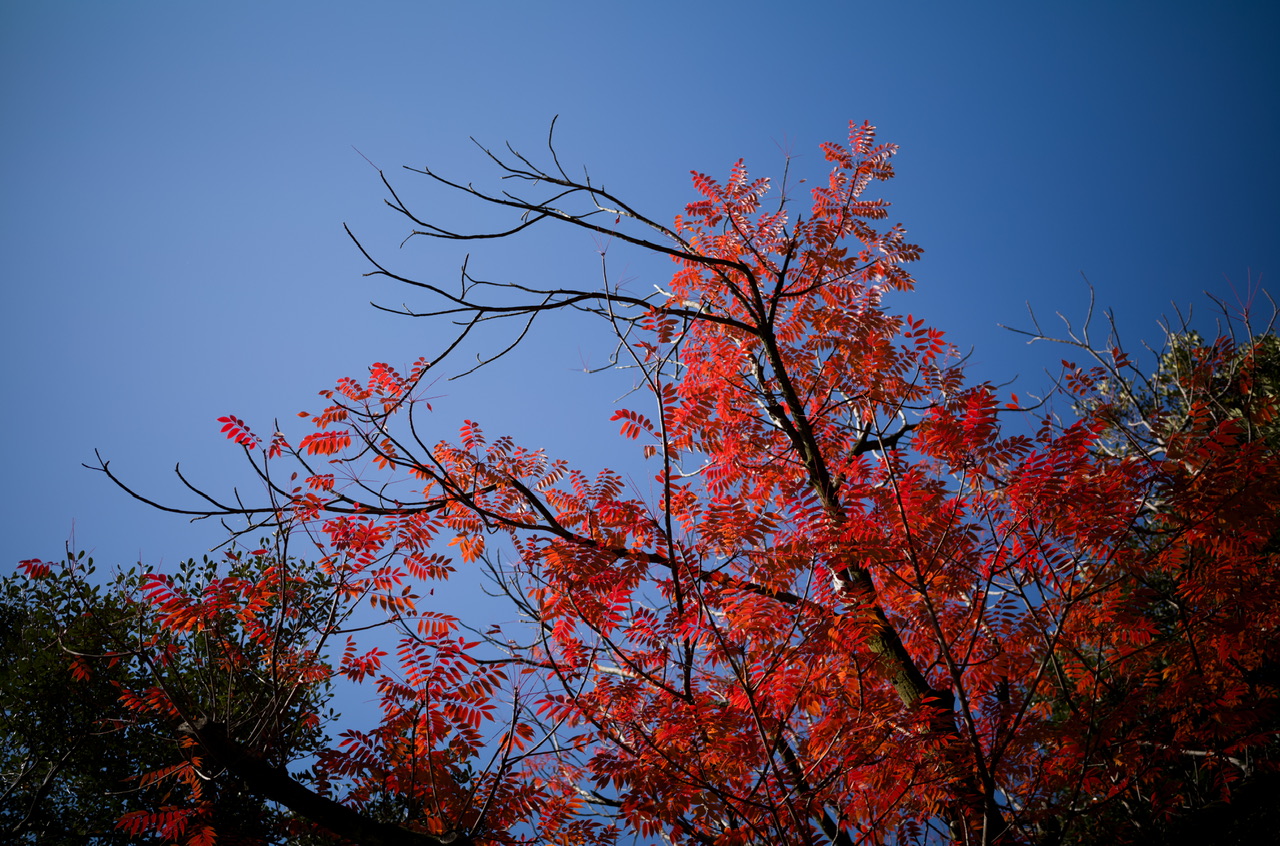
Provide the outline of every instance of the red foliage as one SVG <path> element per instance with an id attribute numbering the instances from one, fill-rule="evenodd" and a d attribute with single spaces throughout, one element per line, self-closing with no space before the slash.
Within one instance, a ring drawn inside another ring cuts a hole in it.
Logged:
<path id="1" fill-rule="evenodd" d="M 238 444 L 250 449 L 254 449 L 261 443 L 261 439 L 248 430 L 247 424 L 233 416 L 219 417 L 217 421 L 224 424 L 221 431 L 227 434 L 228 439 L 233 440 Z"/>
<path id="2" fill-rule="evenodd" d="M 1030 842 L 1140 800 L 1145 821 L 1188 807 L 1188 762 L 1225 797 L 1273 737 L 1276 709 L 1273 651 L 1280 591 L 1274 557 L 1280 459 L 1252 422 L 1273 420 L 1274 397 L 1250 388 L 1250 350 L 1219 345 L 1183 377 L 1189 415 L 1151 449 L 1114 450 L 1116 381 L 1134 367 L 1114 349 L 1091 371 L 1066 364 L 1063 399 L 1081 411 L 1075 421 L 1005 419 L 1019 401 L 986 384 L 969 385 L 940 331 L 884 310 L 882 295 L 914 287 L 906 266 L 921 254 L 899 225 L 876 229 L 888 205 L 862 196 L 873 181 L 891 177 L 894 150 L 865 125 L 852 125 L 848 145 L 823 145 L 831 169 L 806 214 L 793 216 L 785 201 L 765 208 L 771 185 L 735 163 L 725 183 L 694 173 L 695 200 L 670 229 L 635 216 L 668 237 L 661 244 L 627 236 L 630 243 L 667 253 L 677 265 L 668 290 L 647 303 L 616 294 L 567 293 L 566 308 L 590 299 L 641 310 L 621 335 L 653 403 L 650 411 L 617 410 L 624 438 L 645 439 L 657 493 L 646 499 L 610 470 L 590 476 L 466 421 L 457 440 L 426 448 L 394 427 L 429 365 L 421 359 L 407 377 L 376 363 L 367 380 L 341 379 L 295 449 L 278 434 L 265 461 L 298 460 L 307 480 L 275 512 L 286 529 L 317 536 L 335 607 L 370 602 L 402 633 L 392 652 L 348 638 L 336 672 L 375 686 L 382 717 L 372 731 L 348 730 L 315 767 L 315 784 L 357 810 L 394 796 L 417 832 L 512 843 L 522 831 L 548 842 L 612 844 L 621 830 L 688 843 Z M 259 624 L 258 608 L 278 607 L 279 582 L 216 581 L 196 596 L 155 575 L 141 591 L 164 626 L 190 631 L 237 621 L 293 672 L 313 672 L 320 655 Z M 528 626 L 468 642 L 455 617 L 421 607 L 420 587 L 453 571 L 452 547 L 463 566 L 486 561 Z M 1229 387 L 1247 418 L 1196 400 L 1197 384 L 1241 360 L 1241 376 Z M 397 473 L 395 490 L 355 477 L 356 458 Z M 177 835 L 182 817 L 167 811 L 127 825 Z M 125 693 L 132 709 L 165 712 L 165 692 Z M 495 201 L 592 229 L 588 218 L 499 198 Z M 259 442 L 237 418 L 221 418 L 229 437 L 250 448 Z M 447 311 L 489 315 L 462 294 Z M 321 455 L 342 472 L 317 473 L 306 461 Z M 515 560 L 500 560 L 494 534 L 504 535 Z M 572 193 L 576 184 L 538 171 L 537 176 Z M 592 187 L 594 203 L 620 205 Z"/>

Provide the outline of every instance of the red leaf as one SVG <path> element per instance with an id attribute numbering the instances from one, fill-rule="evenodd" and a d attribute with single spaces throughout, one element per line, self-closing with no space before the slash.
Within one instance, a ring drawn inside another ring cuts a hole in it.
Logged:
<path id="1" fill-rule="evenodd" d="M 233 416 L 218 417 L 218 422 L 223 423 L 221 430 L 228 438 L 249 449 L 254 449 L 260 444 L 261 440 L 250 432 L 244 422 Z"/>

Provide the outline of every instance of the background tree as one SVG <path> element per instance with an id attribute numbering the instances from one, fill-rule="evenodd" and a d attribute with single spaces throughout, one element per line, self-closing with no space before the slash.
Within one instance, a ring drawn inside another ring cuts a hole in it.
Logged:
<path id="1" fill-rule="evenodd" d="M 135 776 L 166 761 L 163 739 L 129 722 L 116 722 L 118 690 L 111 683 L 126 678 L 125 672 L 81 662 L 74 671 L 61 644 L 69 643 L 94 656 L 104 652 L 97 621 L 121 617 L 122 611 L 115 595 L 77 596 L 78 614 L 67 621 L 59 612 L 67 610 L 43 601 L 50 594 L 15 576 L 0 583 L 0 639 L 6 659 L 0 666 L 0 770 L 3 774 L 0 826 L 9 842 L 53 844 L 127 844 L 134 841 L 115 826 L 121 816 L 146 802 Z"/>
<path id="2" fill-rule="evenodd" d="M 1152 373 L 1144 373 L 1139 363 L 1114 354 L 1116 330 L 1111 324 L 1107 345 L 1095 346 L 1087 326 L 1055 340 L 1087 353 L 1106 374 L 1082 411 L 1106 420 L 1108 425 L 1096 448 L 1102 456 L 1150 462 L 1170 475 L 1162 488 L 1202 488 L 1201 498 L 1151 498 L 1132 543 L 1152 556 L 1173 554 L 1175 566 L 1142 575 L 1130 587 L 1129 600 L 1154 634 L 1146 675 L 1133 672 L 1134 686 L 1124 692 L 1137 705 L 1135 730 L 1146 737 L 1138 742 L 1151 750 L 1142 772 L 1107 806 L 1096 810 L 1068 842 L 1097 842 L 1121 832 L 1153 842 L 1247 843 L 1271 837 L 1276 825 L 1277 739 L 1280 735 L 1280 666 L 1275 657 L 1275 616 L 1271 600 L 1255 601 L 1247 584 L 1270 585 L 1280 541 L 1265 479 L 1250 473 L 1280 446 L 1274 407 L 1280 382 L 1280 340 L 1273 333 L 1275 314 L 1260 327 L 1246 305 L 1237 314 L 1218 302 L 1220 336 L 1210 343 L 1184 321 L 1169 326 Z M 1238 477 L 1201 481 L 1213 442 L 1237 455 L 1216 457 L 1209 463 L 1234 463 L 1242 472 Z M 1205 548 L 1224 541 L 1222 528 L 1205 536 L 1197 524 L 1226 518 L 1238 534 L 1226 548 Z M 1153 792 L 1179 796 L 1179 814 L 1162 817 L 1145 797 Z M 1049 338 L 1037 325 L 1033 339 Z M 1234 754 L 1244 740 L 1245 754 Z"/>
<path id="3" fill-rule="evenodd" d="M 494 193 L 420 169 L 432 184 L 517 217 L 493 232 L 456 232 L 419 218 L 387 183 L 391 205 L 424 238 L 485 241 L 554 222 L 674 261 L 674 276 L 648 293 L 616 285 L 605 268 L 599 286 L 550 288 L 482 281 L 465 266 L 458 289 L 406 278 L 370 257 L 375 270 L 438 298 L 422 315 L 452 319 L 462 327 L 434 361 L 419 360 L 404 374 L 379 362 L 364 380 L 340 379 L 296 446 L 279 431 L 264 444 L 241 419 L 225 416 L 223 432 L 243 448 L 267 494 L 259 505 L 208 494 L 187 515 L 245 519 L 247 529 L 316 540 L 319 578 L 246 580 L 213 572 L 199 585 L 147 575 L 140 592 L 162 630 L 213 644 L 219 673 L 261 675 L 277 693 L 234 699 L 242 711 L 162 686 L 153 698 L 124 698 L 257 793 L 351 841 L 367 843 L 613 842 L 626 837 L 694 844 L 1062 841 L 1079 834 L 1100 809 L 1140 801 L 1139 819 L 1165 819 L 1199 802 L 1151 762 L 1199 751 L 1215 758 L 1218 796 L 1231 791 L 1230 765 L 1271 743 L 1268 690 L 1245 681 L 1267 654 L 1277 586 L 1271 551 L 1280 461 L 1237 420 L 1196 413 L 1159 454 L 1115 451 L 1114 372 L 1066 364 L 1058 401 L 1081 410 L 1077 418 L 1036 417 L 986 383 L 970 384 L 942 333 L 885 306 L 914 286 L 905 266 L 920 254 L 866 188 L 891 176 L 894 148 L 853 124 L 847 146 L 823 145 L 831 170 L 797 215 L 785 179 L 775 197 L 738 162 L 724 183 L 694 173 L 699 198 L 670 226 L 644 215 L 596 184 L 515 154 L 490 154 L 509 187 Z M 608 321 L 645 404 L 613 415 L 654 476 L 646 486 L 608 470 L 592 475 L 467 422 L 454 442 L 427 437 L 421 384 L 481 324 L 516 320 L 511 350 L 541 315 L 578 312 Z M 347 729 L 308 773 L 260 766 L 282 721 L 279 690 L 309 690 L 332 673 L 375 684 L 381 715 L 372 730 Z M 486 568 L 525 620 L 520 630 L 485 628 L 471 640 L 456 617 L 428 607 L 429 586 L 461 565 Z M 1148 586 L 1174 577 L 1196 608 L 1173 637 L 1155 625 Z M 370 602 L 397 631 L 397 643 L 360 642 L 356 608 Z M 180 663 L 160 640 L 143 650 Z M 1271 399 L 1257 396 L 1256 417 L 1269 420 Z"/>
<path id="4" fill-rule="evenodd" d="M 168 619 L 139 593 L 145 583 L 152 598 L 159 583 L 198 596 L 210 586 L 210 574 L 219 573 L 219 587 L 271 584 L 271 567 L 264 556 L 233 556 L 224 561 L 186 561 L 174 574 L 146 583 L 135 569 L 104 580 L 95 576 L 93 561 L 80 553 L 55 566 L 33 561 L 22 564 L 31 580 L 16 576 L 5 580 L 1 632 L 9 659 L 0 670 L 0 709 L 5 797 L 0 815 L 13 842 L 96 844 L 170 842 L 179 835 L 194 843 L 211 842 L 214 819 L 219 843 L 284 843 L 298 829 L 233 776 L 221 774 L 176 727 L 191 702 L 235 725 L 252 718 L 257 751 L 266 763 L 287 762 L 314 752 L 321 738 L 318 718 L 310 712 L 326 700 L 325 674 L 305 685 L 263 675 L 286 652 L 255 633 L 253 617 L 206 619 L 198 630 L 168 628 L 171 618 L 191 610 L 170 605 Z M 323 577 L 297 562 L 295 583 L 303 587 L 291 601 L 326 590 Z M 270 638 L 293 639 L 288 625 L 277 625 Z M 286 601 L 273 587 L 275 608 Z M 272 715 L 275 727 L 262 726 L 265 715 Z M 240 596 L 253 607 L 252 589 Z M 269 609 L 257 608 L 259 620 Z"/>

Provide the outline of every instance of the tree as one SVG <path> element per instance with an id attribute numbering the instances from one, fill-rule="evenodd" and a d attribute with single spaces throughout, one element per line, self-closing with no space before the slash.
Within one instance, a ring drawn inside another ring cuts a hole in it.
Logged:
<path id="1" fill-rule="evenodd" d="M 633 838 L 687 844 L 1060 843 L 1078 836 L 1106 809 L 1140 802 L 1135 820 L 1163 820 L 1194 803 L 1160 763 L 1198 755 L 1226 800 L 1244 762 L 1271 746 L 1277 688 L 1263 677 L 1277 613 L 1274 552 L 1280 460 L 1239 418 L 1193 412 L 1159 452 L 1112 449 L 1123 415 L 1162 414 L 1137 402 L 1122 410 L 1112 396 L 1125 353 L 1108 346 L 1094 368 L 1064 363 L 1059 413 L 1026 408 L 987 383 L 970 384 L 943 333 L 884 305 L 914 287 L 906 266 L 921 253 L 866 189 L 891 176 L 894 148 L 852 124 L 848 145 L 823 145 L 831 170 L 799 215 L 785 183 L 767 206 L 770 184 L 736 163 L 725 183 L 694 173 L 699 198 L 667 226 L 592 183 L 517 154 L 488 154 L 512 189 L 496 193 L 418 169 L 430 183 L 518 217 L 495 232 L 455 232 L 416 216 L 384 176 L 389 202 L 420 237 L 483 242 L 554 223 L 673 260 L 672 280 L 645 295 L 603 280 L 594 288 L 548 288 L 481 281 L 465 265 L 456 290 L 398 275 L 360 246 L 374 270 L 437 298 L 420 316 L 454 320 L 462 329 L 434 360 L 420 359 L 403 374 L 379 362 L 364 380 L 340 379 L 300 441 L 278 432 L 265 444 L 236 416 L 220 420 L 265 487 L 257 505 L 203 491 L 198 508 L 161 505 L 132 490 L 105 460 L 96 467 L 138 498 L 189 516 L 244 520 L 244 531 L 315 540 L 320 578 L 307 584 L 325 613 L 262 626 L 260 608 L 281 606 L 296 583 L 267 583 L 255 594 L 213 572 L 198 590 L 147 575 L 141 593 L 166 631 L 212 633 L 213 642 L 260 644 L 248 653 L 220 650 L 228 675 L 302 671 L 310 686 L 331 674 L 376 686 L 382 717 L 371 730 L 348 729 L 305 773 L 260 765 L 270 741 L 163 685 L 151 713 L 250 790 L 348 840 L 365 844 L 606 843 Z M 515 320 L 514 348 L 537 318 L 556 312 L 606 320 L 647 404 L 618 409 L 613 418 L 652 470 L 653 494 L 631 490 L 618 472 L 587 473 L 468 421 L 454 442 L 426 437 L 420 386 L 479 325 Z M 425 606 L 425 593 L 458 566 L 485 569 L 528 623 L 521 633 L 476 627 Z M 356 610 L 371 603 L 398 632 L 392 660 L 385 639 L 362 643 Z M 1176 581 L 1179 622 L 1161 628 L 1151 586 Z M 1242 378 L 1250 419 L 1270 421 L 1275 398 Z M 251 700 L 243 724 L 280 719 L 268 706 Z"/>
<path id="2" fill-rule="evenodd" d="M 1162 688 L 1128 690 L 1125 695 L 1140 703 L 1146 745 L 1153 749 L 1144 777 L 1128 785 L 1127 794 L 1091 819 L 1082 834 L 1095 833 L 1094 843 L 1123 830 L 1154 843 L 1249 843 L 1272 837 L 1279 821 L 1273 799 L 1280 782 L 1276 768 L 1280 720 L 1275 694 L 1280 686 L 1280 664 L 1274 656 L 1274 623 L 1259 606 L 1244 600 L 1247 590 L 1239 581 L 1252 562 L 1210 553 L 1182 528 L 1215 514 L 1204 507 L 1156 497 L 1146 503 L 1147 518 L 1130 542 L 1154 555 L 1171 546 L 1181 560 L 1174 567 L 1150 573 L 1132 587 L 1134 604 L 1165 647 L 1152 655 L 1154 667 L 1167 677 L 1177 660 L 1196 668 L 1190 676 L 1202 693 L 1216 692 L 1207 708 L 1171 711 Z M 1245 468 L 1253 465 L 1248 449 L 1273 454 L 1280 443 L 1273 408 L 1280 385 L 1280 339 L 1273 333 L 1276 308 L 1266 326 L 1254 328 L 1247 305 L 1236 315 L 1219 302 L 1223 334 L 1210 344 L 1184 322 L 1168 330 L 1153 373 L 1145 376 L 1136 363 L 1096 350 L 1086 328 L 1058 340 L 1088 353 L 1106 374 L 1083 411 L 1108 421 L 1096 449 L 1108 458 L 1157 461 L 1189 482 L 1204 469 L 1189 450 L 1229 431 Z M 1214 494 L 1237 499 L 1230 507 L 1255 534 L 1250 546 L 1261 550 L 1263 566 L 1273 569 L 1280 542 L 1274 520 L 1274 505 L 1252 501 L 1251 478 L 1242 476 Z M 1175 791 L 1184 811 L 1177 819 L 1163 819 L 1142 801 L 1142 789 Z M 1239 758 L 1227 752 L 1245 731 L 1259 739 Z M 1167 714 L 1170 721 L 1153 732 L 1151 724 Z M 1046 338 L 1037 325 L 1033 338 Z"/>
<path id="3" fill-rule="evenodd" d="M 290 829 L 287 819 L 247 792 L 243 781 L 234 777 L 210 778 L 191 742 L 173 729 L 184 703 L 195 700 L 223 721 L 242 725 L 252 719 L 259 752 L 277 761 L 310 755 L 320 741 L 318 720 L 309 713 L 327 696 L 323 674 L 313 684 L 280 686 L 261 676 L 263 660 L 285 650 L 273 644 L 255 645 L 249 620 L 205 619 L 201 629 L 166 631 L 151 603 L 140 601 L 141 574 L 135 570 L 121 572 L 104 584 L 95 575 L 94 562 L 78 552 L 56 567 L 32 560 L 21 564 L 32 580 L 14 576 L 3 581 L 0 633 L 8 658 L 0 671 L 0 757 L 4 790 L 0 819 L 7 842 L 49 844 L 118 844 L 163 843 L 185 834 L 188 842 L 205 842 L 213 828 L 202 824 L 216 818 L 219 843 L 283 842 Z M 216 571 L 223 587 L 251 580 L 271 584 L 265 556 L 237 556 L 227 562 L 188 560 L 162 582 L 189 594 L 201 592 Z M 326 590 L 323 577 L 295 561 L 300 596 Z M 288 640 L 293 634 L 281 625 L 272 635 Z M 267 713 L 275 718 L 275 731 L 260 724 Z M 281 594 L 278 583 L 270 588 L 277 608 Z"/>
<path id="4" fill-rule="evenodd" d="M 112 596 L 79 599 L 99 602 L 91 608 L 92 617 L 76 616 L 67 626 L 57 625 L 58 609 L 32 600 L 24 579 L 14 576 L 0 583 L 0 638 L 6 658 L 0 669 L 0 828 L 8 842 L 54 844 L 129 844 L 129 837 L 115 828 L 116 821 L 140 799 L 135 764 L 158 766 L 164 756 L 156 751 L 157 738 L 111 721 L 118 694 L 108 672 L 91 672 L 86 664 L 75 671 L 83 676 L 78 680 L 58 642 L 68 639 L 92 654 L 103 651 L 93 647 L 92 619 L 117 616 L 120 611 Z"/>

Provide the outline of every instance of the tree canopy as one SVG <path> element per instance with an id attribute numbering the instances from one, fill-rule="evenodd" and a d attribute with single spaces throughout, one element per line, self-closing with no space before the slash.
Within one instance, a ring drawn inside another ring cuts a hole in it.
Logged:
<path id="1" fill-rule="evenodd" d="M 915 287 L 908 268 L 921 252 L 868 189 L 893 175 L 894 145 L 879 142 L 870 124 L 851 124 L 847 143 L 822 146 L 829 170 L 800 205 L 792 185 L 751 177 L 740 160 L 723 181 L 695 172 L 696 199 L 668 225 L 589 180 L 570 177 L 550 148 L 545 167 L 516 152 L 487 152 L 507 188 L 494 192 L 423 168 L 411 172 L 441 189 L 512 215 L 497 231 L 455 231 L 409 207 L 384 175 L 390 205 L 420 238 L 484 242 L 539 227 L 567 226 L 673 262 L 673 274 L 644 292 L 602 277 L 584 288 L 487 281 L 464 266 L 458 286 L 404 276 L 357 243 L 377 275 L 405 282 L 428 297 L 416 315 L 460 328 L 435 354 L 398 369 L 382 362 L 321 392 L 322 410 L 302 413 L 309 433 L 260 435 L 234 414 L 219 420 L 263 487 L 257 501 L 200 489 L 194 505 L 153 502 L 103 460 L 96 467 L 136 497 L 175 512 L 230 521 L 244 551 L 184 577 L 148 572 L 118 598 L 147 625 L 102 654 L 140 659 L 153 679 L 121 682 L 122 707 L 176 745 L 174 764 L 146 778 L 186 780 L 184 803 L 127 818 L 128 829 L 208 844 L 224 823 L 207 786 L 229 783 L 289 813 L 291 831 L 363 844 L 440 844 L 669 842 L 694 846 L 764 844 L 1001 843 L 1146 842 L 1274 780 L 1278 685 L 1276 532 L 1280 469 L 1274 441 L 1276 343 L 1268 332 L 1210 341 L 1172 331 L 1153 378 L 1112 339 L 1061 338 L 1077 348 L 1048 397 L 1034 403 L 969 377 L 941 330 L 890 309 Z M 469 421 L 452 440 L 431 432 L 423 381 L 447 371 L 477 326 L 511 324 L 513 342 L 481 355 L 483 363 L 516 348 L 540 317 L 554 313 L 607 322 L 619 339 L 613 361 L 633 374 L 636 390 L 612 416 L 628 460 L 644 461 L 652 481 L 640 484 L 611 469 L 592 473 Z M 487 574 L 524 622 L 519 631 L 461 618 L 432 600 L 432 585 L 459 574 Z M 326 722 L 320 710 L 332 679 L 372 686 L 379 708 L 371 728 Z M 38 584 L 63 571 L 44 561 L 23 562 Z M 311 543 L 305 568 L 288 552 L 288 543 Z M 249 552 L 245 538 L 274 538 Z"/>
<path id="2" fill-rule="evenodd" d="M 79 665 L 74 668 L 58 644 L 67 640 L 89 655 L 105 652 L 90 618 L 38 601 L 58 591 L 44 591 L 50 582 L 29 586 L 18 576 L 0 583 L 0 640 L 7 658 L 0 668 L 0 830 L 11 842 L 53 844 L 129 844 L 129 836 L 116 829 L 116 821 L 142 799 L 135 777 L 142 771 L 168 763 L 156 737 L 130 726 L 114 722 L 118 690 L 110 683 L 124 678 L 125 673 Z M 71 601 L 96 617 L 111 617 L 120 614 L 116 597 L 81 596 Z"/>
<path id="3" fill-rule="evenodd" d="M 276 767 L 314 753 L 321 740 L 319 717 L 330 688 L 323 673 L 303 683 L 285 682 L 278 667 L 287 647 L 270 643 L 234 613 L 207 616 L 199 626 L 171 626 L 142 598 L 143 576 L 135 567 L 104 581 L 96 575 L 93 561 L 80 552 L 53 568 L 36 561 L 23 563 L 29 579 L 15 576 L 0 583 L 0 633 L 9 658 L 0 669 L 0 763 L 3 797 L 0 819 L 7 842 L 103 846 L 170 842 L 178 833 L 197 843 L 207 830 L 189 823 L 191 819 L 216 819 L 219 843 L 272 843 L 289 832 L 288 820 L 234 774 L 210 780 L 193 742 L 181 726 L 175 702 L 200 702 L 203 716 L 212 717 L 255 739 L 256 755 Z M 163 581 L 182 592 L 200 592 L 216 580 L 221 591 L 257 583 L 260 619 L 292 603 L 302 605 L 328 590 L 324 577 L 304 562 L 267 562 L 263 556 L 236 556 L 218 560 L 186 561 Z M 290 593 L 271 572 L 292 567 L 296 590 Z M 277 617 L 272 636 L 292 640 L 298 633 Z"/>

